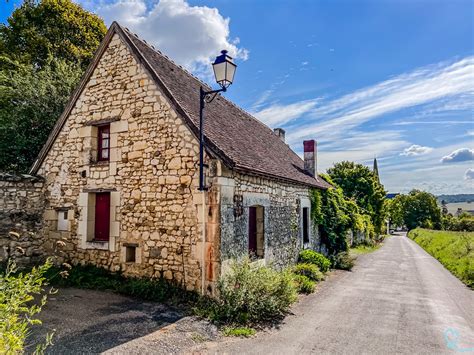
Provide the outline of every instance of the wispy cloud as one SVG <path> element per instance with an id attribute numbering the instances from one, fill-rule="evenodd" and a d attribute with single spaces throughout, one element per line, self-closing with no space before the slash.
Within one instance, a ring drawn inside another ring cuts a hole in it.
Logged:
<path id="1" fill-rule="evenodd" d="M 452 63 L 443 63 L 419 69 L 412 72 L 398 76 L 370 87 L 359 90 L 328 103 L 324 104 L 312 111 L 310 116 L 311 120 L 307 120 L 288 136 L 289 141 L 298 141 L 304 138 L 353 128 L 383 115 L 448 97 L 462 96 L 466 100 L 470 100 L 472 108 L 474 97 L 474 55 Z"/>
<path id="2" fill-rule="evenodd" d="M 433 149 L 434 148 L 424 146 L 416 145 L 412 145 L 409 147 L 404 149 L 404 151 L 399 155 L 406 156 L 414 156 L 426 154 L 432 151 Z"/>
<path id="3" fill-rule="evenodd" d="M 274 126 L 283 125 L 305 114 L 313 109 L 316 105 L 318 100 L 314 99 L 312 100 L 303 101 L 288 105 L 275 104 L 260 111 L 255 113 L 255 116 L 260 120 L 270 126 Z"/>

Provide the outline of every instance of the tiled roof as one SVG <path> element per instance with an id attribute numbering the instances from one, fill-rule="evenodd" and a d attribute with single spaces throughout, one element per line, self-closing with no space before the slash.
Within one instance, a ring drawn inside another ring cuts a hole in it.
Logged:
<path id="1" fill-rule="evenodd" d="M 204 131 L 207 149 L 219 156 L 228 167 L 237 171 L 324 189 L 332 186 L 320 178 L 315 178 L 304 172 L 304 164 L 300 157 L 295 153 L 268 127 L 220 95 L 211 103 L 206 105 Z M 155 81 L 195 134 L 199 134 L 199 90 L 202 85 L 206 91 L 211 89 L 181 67 L 118 24 L 113 22 L 81 81 L 73 94 L 30 170 L 30 174 L 36 174 L 58 135 L 93 72 L 112 37 L 116 33 L 127 43 L 137 60 L 145 66 Z"/>
<path id="2" fill-rule="evenodd" d="M 331 186 L 321 178 L 315 178 L 304 172 L 302 159 L 269 128 L 258 120 L 223 97 L 218 95 L 212 103 L 206 104 L 205 113 L 204 133 L 209 146 L 217 151 L 227 165 L 236 170 L 288 181 L 291 182 L 323 188 L 327 188 Z M 138 52 L 151 67 L 160 81 L 159 86 L 164 87 L 187 116 L 196 133 L 199 126 L 199 92 L 202 85 L 206 91 L 211 89 L 195 77 L 127 30 L 122 28 L 123 32 L 131 42 Z"/>

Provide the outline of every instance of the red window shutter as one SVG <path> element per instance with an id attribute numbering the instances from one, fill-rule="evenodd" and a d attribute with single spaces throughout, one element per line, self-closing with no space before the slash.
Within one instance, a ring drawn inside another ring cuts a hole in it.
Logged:
<path id="1" fill-rule="evenodd" d="M 110 153 L 110 125 L 104 125 L 98 127 L 98 161 L 109 161 Z"/>
<path id="2" fill-rule="evenodd" d="M 109 241 L 110 227 L 110 192 L 104 193 L 96 193 L 95 218 L 95 240 L 100 241 Z"/>

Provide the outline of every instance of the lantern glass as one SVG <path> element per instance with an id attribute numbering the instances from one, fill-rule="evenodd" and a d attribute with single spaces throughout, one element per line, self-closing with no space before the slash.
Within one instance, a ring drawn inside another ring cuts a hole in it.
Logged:
<path id="1" fill-rule="evenodd" d="M 226 88 L 232 84 L 234 77 L 236 69 L 236 65 L 233 61 L 231 57 L 227 55 L 227 51 L 223 50 L 221 55 L 217 57 L 213 64 L 213 68 L 215 76 L 216 81 L 221 87 Z"/>

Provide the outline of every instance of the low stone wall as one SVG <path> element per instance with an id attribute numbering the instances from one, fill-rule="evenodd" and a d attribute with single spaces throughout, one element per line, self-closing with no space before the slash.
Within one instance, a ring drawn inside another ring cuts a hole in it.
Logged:
<path id="1" fill-rule="evenodd" d="M 42 248 L 43 240 L 40 233 L 42 222 L 42 217 L 45 201 L 43 191 L 43 180 L 38 177 L 27 175 L 13 175 L 0 173 L 0 262 L 5 262 L 9 257 L 14 259 L 18 265 L 23 266 L 37 262 L 44 259 Z"/>

